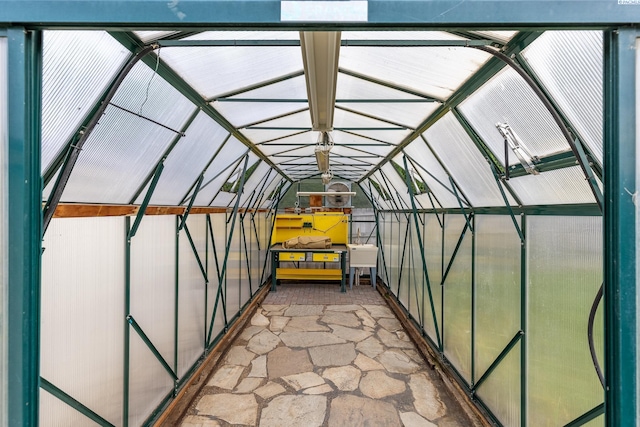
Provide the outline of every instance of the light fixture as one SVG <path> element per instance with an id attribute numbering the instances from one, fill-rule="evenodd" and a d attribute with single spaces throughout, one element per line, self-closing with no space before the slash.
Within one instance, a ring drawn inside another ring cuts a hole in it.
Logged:
<path id="1" fill-rule="evenodd" d="M 330 171 L 332 170 L 328 170 L 324 172 L 323 172 L 321 176 L 323 184 L 328 185 L 331 181 L 333 178 L 333 173 Z"/>
<path id="2" fill-rule="evenodd" d="M 496 123 L 496 128 L 504 138 L 505 146 L 505 169 L 507 172 L 506 176 L 508 180 L 509 161 L 507 144 L 510 147 L 528 174 L 538 175 L 539 173 L 534 162 L 539 161 L 538 157 L 532 155 L 528 148 L 507 123 Z"/>
<path id="3" fill-rule="evenodd" d="M 326 131 L 322 131 L 319 135 L 315 150 L 314 151 L 316 158 L 318 170 L 324 174 L 326 173 L 330 173 L 329 153 L 334 144 L 330 134 Z"/>

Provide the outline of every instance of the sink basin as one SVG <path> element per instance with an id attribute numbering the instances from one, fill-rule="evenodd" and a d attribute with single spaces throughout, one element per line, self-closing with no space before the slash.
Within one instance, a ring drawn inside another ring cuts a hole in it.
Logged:
<path id="1" fill-rule="evenodd" d="M 378 247 L 372 244 L 346 244 L 349 252 L 350 268 L 354 267 L 375 268 L 377 263 L 377 257 Z"/>

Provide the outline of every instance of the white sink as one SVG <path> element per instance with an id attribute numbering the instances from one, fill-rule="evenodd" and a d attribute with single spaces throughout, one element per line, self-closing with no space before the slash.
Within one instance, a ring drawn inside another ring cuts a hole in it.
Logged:
<path id="1" fill-rule="evenodd" d="M 376 268 L 377 256 L 378 247 L 372 244 L 346 244 L 349 252 L 350 267 Z"/>

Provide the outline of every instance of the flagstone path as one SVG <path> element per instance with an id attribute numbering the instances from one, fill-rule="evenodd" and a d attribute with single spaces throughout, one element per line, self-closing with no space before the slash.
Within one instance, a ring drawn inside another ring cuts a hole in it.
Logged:
<path id="1" fill-rule="evenodd" d="M 245 426 L 276 427 L 398 427 L 463 427 L 471 424 L 444 387 L 440 378 L 422 359 L 395 316 L 378 293 L 365 285 L 353 290 L 351 301 L 333 287 L 320 289 L 331 285 L 310 284 L 279 288 L 278 292 L 269 294 L 252 318 L 250 323 L 239 336 L 182 421 L 182 427 Z M 295 292 L 305 294 L 307 304 L 291 303 L 301 298 Z"/>

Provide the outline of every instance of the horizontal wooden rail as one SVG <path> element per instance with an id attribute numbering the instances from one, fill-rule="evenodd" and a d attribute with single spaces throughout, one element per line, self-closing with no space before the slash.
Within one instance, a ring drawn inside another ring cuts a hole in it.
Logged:
<path id="1" fill-rule="evenodd" d="M 91 204 L 62 203 L 58 205 L 54 214 L 54 218 L 102 217 L 119 216 L 136 216 L 141 206 L 135 205 L 125 205 Z M 148 206 L 144 215 L 184 215 L 186 207 L 182 206 Z M 189 214 L 210 214 L 230 212 L 230 209 L 225 207 L 193 207 Z M 247 209 L 248 212 L 256 212 L 256 209 Z M 260 212 L 266 212 L 265 208 L 257 211 Z M 245 212 L 245 210 L 240 209 L 240 212 Z"/>

